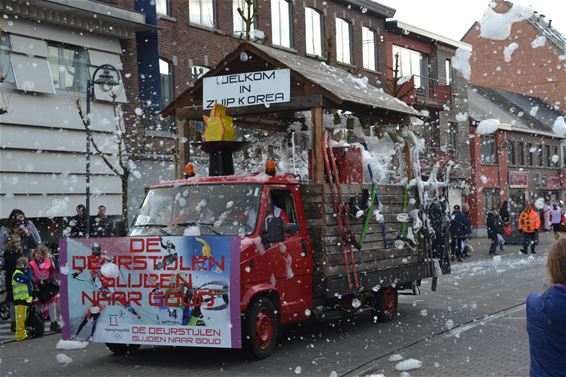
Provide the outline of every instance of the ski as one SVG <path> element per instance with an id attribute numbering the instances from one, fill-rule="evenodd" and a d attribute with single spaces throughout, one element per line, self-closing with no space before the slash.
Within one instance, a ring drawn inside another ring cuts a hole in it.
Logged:
<path id="1" fill-rule="evenodd" d="M 374 203 L 377 202 L 377 208 L 380 209 L 381 203 L 378 193 L 377 188 L 377 183 L 375 182 L 370 164 L 368 164 L 368 172 L 370 179 L 372 183 L 371 190 L 369 207 L 368 207 L 362 229 L 362 233 L 360 237 L 360 245 L 362 246 L 365 241 L 365 237 L 368 229 L 370 220 L 371 220 L 372 210 Z M 383 220 L 380 223 L 382 233 L 385 250 L 388 248 L 388 239 L 385 224 Z"/>
<path id="2" fill-rule="evenodd" d="M 327 138 L 327 151 L 331 164 L 334 177 L 333 183 L 336 185 L 336 190 L 338 201 L 338 208 L 340 211 L 339 215 L 342 219 L 342 225 L 340 226 L 345 233 L 343 237 L 346 239 L 349 247 L 352 266 L 352 272 L 354 276 L 354 283 L 356 288 L 359 288 L 359 283 L 357 273 L 357 266 L 354 251 L 351 245 L 353 245 L 359 250 L 361 250 L 361 245 L 355 241 L 352 235 L 351 229 L 348 216 L 348 211 L 343 202 L 343 197 L 336 162 L 332 148 L 330 135 L 328 133 Z"/>
<path id="3" fill-rule="evenodd" d="M 339 213 L 339 209 L 333 184 L 333 177 L 327 152 L 326 145 L 326 135 L 323 135 L 321 142 L 322 149 L 325 166 L 329 183 L 334 212 L 336 219 L 341 243 L 341 247 L 343 252 L 344 260 L 344 264 L 346 272 L 348 287 L 350 290 L 352 287 L 352 282 L 350 274 L 350 269 L 348 257 L 348 251 L 346 247 L 346 240 L 343 233 L 343 229 L 342 224 L 341 217 Z"/>

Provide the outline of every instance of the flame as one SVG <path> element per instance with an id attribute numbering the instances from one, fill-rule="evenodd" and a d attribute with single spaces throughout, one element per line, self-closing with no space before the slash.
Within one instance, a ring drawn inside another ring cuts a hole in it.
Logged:
<path id="1" fill-rule="evenodd" d="M 234 130 L 232 117 L 226 115 L 227 108 L 224 106 L 219 104 L 215 104 L 212 109 L 209 116 L 202 116 L 205 124 L 204 141 L 233 141 L 235 136 L 235 130 Z"/>

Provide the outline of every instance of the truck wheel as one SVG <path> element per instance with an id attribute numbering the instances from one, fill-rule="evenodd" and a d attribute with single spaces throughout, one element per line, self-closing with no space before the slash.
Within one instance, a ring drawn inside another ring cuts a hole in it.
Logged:
<path id="1" fill-rule="evenodd" d="M 270 298 L 263 296 L 253 300 L 249 306 L 245 314 L 243 326 L 244 339 L 244 345 L 247 352 L 251 358 L 259 360 L 270 356 L 274 351 L 277 341 L 279 329 L 279 320 L 276 311 L 275 306 Z"/>
<path id="2" fill-rule="evenodd" d="M 380 288 L 378 292 L 374 294 L 374 303 L 373 308 L 374 314 L 379 322 L 387 322 L 393 320 L 397 314 L 398 308 L 398 293 L 396 289 L 392 287 L 386 287 L 384 288 Z"/>
<path id="3" fill-rule="evenodd" d="M 128 355 L 133 353 L 139 349 L 141 345 L 137 344 L 126 344 L 110 343 L 106 343 L 106 347 L 112 352 L 118 355 Z"/>

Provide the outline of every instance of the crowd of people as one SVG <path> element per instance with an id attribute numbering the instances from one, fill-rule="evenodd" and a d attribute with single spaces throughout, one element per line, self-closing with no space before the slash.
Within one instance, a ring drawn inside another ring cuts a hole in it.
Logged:
<path id="1" fill-rule="evenodd" d="M 512 218 L 508 202 L 504 201 L 500 208 L 495 207 L 490 210 L 486 217 L 486 226 L 487 236 L 490 241 L 488 256 L 498 255 L 497 250 L 502 251 L 515 226 L 522 236 L 522 253 L 526 254 L 530 253 L 535 254 L 538 240 L 538 232 L 548 232 L 553 231 L 556 241 L 560 238 L 561 234 L 566 232 L 566 215 L 562 209 L 561 203 L 556 202 L 551 204 L 549 200 L 546 200 L 543 208 L 537 211 L 534 202 L 529 202 L 519 215 L 517 225 Z M 444 197 L 440 196 L 433 200 L 428 209 L 428 217 L 435 235 L 433 239 L 433 249 L 435 253 L 435 257 L 441 259 L 442 250 L 446 241 L 452 261 L 456 260 L 460 262 L 465 258 L 470 257 L 472 248 L 469 242 L 472 231 L 468 204 L 454 205 L 450 215 L 446 220 L 447 204 Z M 446 236 L 449 235 L 449 244 Z"/>
<path id="2" fill-rule="evenodd" d="M 26 217 L 23 211 L 15 208 L 0 228 L 0 290 L 5 292 L 5 303 L 10 306 L 9 315 L 11 322 L 11 331 L 15 333 L 16 340 L 21 341 L 33 335 L 28 332 L 26 321 L 30 315 L 31 310 L 38 308 L 45 319 L 50 319 L 50 331 L 61 332 L 61 327 L 58 320 L 57 307 L 59 299 L 59 282 L 58 271 L 51 252 L 47 246 L 42 242 L 41 237 L 34 223 Z M 76 215 L 66 223 L 63 235 L 71 238 L 94 237 L 109 237 L 114 236 L 114 223 L 106 214 L 106 208 L 103 204 L 99 206 L 97 215 L 90 220 L 90 232 L 87 232 L 87 226 L 86 207 L 81 204 L 76 207 Z"/>

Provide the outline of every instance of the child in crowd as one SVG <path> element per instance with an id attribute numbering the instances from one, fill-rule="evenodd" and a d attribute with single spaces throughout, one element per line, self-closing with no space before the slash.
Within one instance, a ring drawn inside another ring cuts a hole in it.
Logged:
<path id="1" fill-rule="evenodd" d="M 16 340 L 20 341 L 28 339 L 25 322 L 26 324 L 27 313 L 32 301 L 32 295 L 33 291 L 32 284 L 32 272 L 28 267 L 28 260 L 24 257 L 18 257 L 16 264 L 16 269 L 12 276 L 12 293 L 14 302 L 16 318 Z"/>

